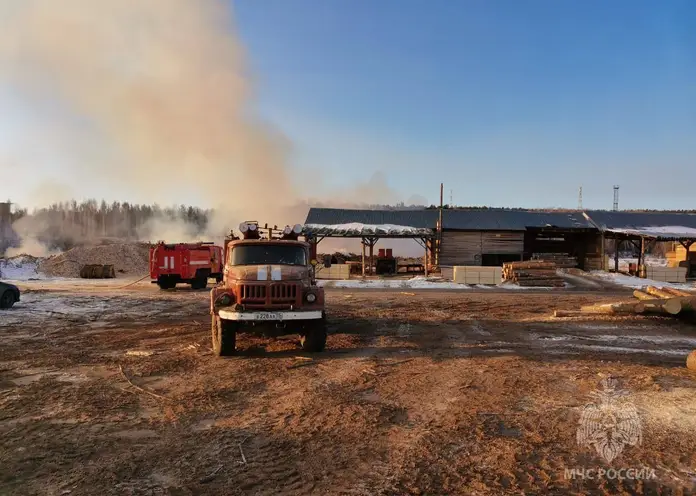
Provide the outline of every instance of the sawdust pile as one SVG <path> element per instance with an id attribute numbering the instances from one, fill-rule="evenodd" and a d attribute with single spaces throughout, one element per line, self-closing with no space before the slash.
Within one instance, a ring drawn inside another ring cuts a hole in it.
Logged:
<path id="1" fill-rule="evenodd" d="M 39 271 L 49 277 L 79 277 L 80 268 L 87 264 L 96 264 L 113 265 L 118 278 L 119 274 L 133 276 L 146 274 L 148 270 L 149 246 L 144 243 L 118 243 L 87 247 L 76 247 L 58 255 L 47 258 L 39 265 Z"/>

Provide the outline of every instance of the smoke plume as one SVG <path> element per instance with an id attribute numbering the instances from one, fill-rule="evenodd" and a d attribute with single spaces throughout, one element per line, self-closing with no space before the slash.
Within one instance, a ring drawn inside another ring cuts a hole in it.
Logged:
<path id="1" fill-rule="evenodd" d="M 229 0 L 5 0 L 0 7 L 0 83 L 8 84 L 41 112 L 50 107 L 49 133 L 43 123 L 38 136 L 59 144 L 62 181 L 86 198 L 94 196 L 89 192 L 80 190 L 80 184 L 114 185 L 114 189 L 132 191 L 133 196 L 164 205 L 178 204 L 182 195 L 213 208 L 215 213 L 209 224 L 211 234 L 219 236 L 245 219 L 280 224 L 302 222 L 310 202 L 356 206 L 355 197 L 367 202 L 392 202 L 383 177 L 331 195 L 331 202 L 297 191 L 303 182 L 315 191 L 323 189 L 316 182 L 291 179 L 295 177 L 287 163 L 290 145 L 280 133 L 257 118 L 243 49 L 236 34 Z M 166 222 L 149 226 L 148 236 L 165 239 L 172 229 Z M 174 225 L 175 234 L 186 237 L 186 230 Z"/>
<path id="2" fill-rule="evenodd" d="M 281 136 L 254 117 L 249 105 L 251 98 L 243 52 L 234 30 L 228 2 L 212 0 L 64 0 L 14 1 L 5 6 L 0 25 L 0 78 L 10 82 L 32 100 L 56 101 L 86 127 L 84 134 L 69 136 L 73 139 L 72 174 L 84 174 L 146 193 L 151 200 L 163 204 L 177 203 L 177 195 L 188 192 L 211 199 L 216 209 L 239 218 L 281 215 L 284 205 L 291 204 L 295 196 L 285 163 L 287 145 Z M 94 135 L 104 142 L 104 156 L 91 158 L 90 164 L 78 163 Z M 270 200 L 265 204 L 258 199 L 261 193 Z"/>

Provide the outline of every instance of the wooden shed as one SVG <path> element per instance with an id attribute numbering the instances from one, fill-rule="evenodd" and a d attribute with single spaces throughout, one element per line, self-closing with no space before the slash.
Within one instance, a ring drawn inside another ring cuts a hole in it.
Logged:
<path id="1" fill-rule="evenodd" d="M 473 265 L 496 266 L 506 262 L 529 259 L 536 253 L 555 253 L 576 256 L 580 266 L 584 266 L 586 247 L 593 244 L 599 236 L 598 230 L 578 211 L 545 211 L 501 209 L 444 209 L 443 215 L 442 242 L 440 248 L 440 266 Z"/>

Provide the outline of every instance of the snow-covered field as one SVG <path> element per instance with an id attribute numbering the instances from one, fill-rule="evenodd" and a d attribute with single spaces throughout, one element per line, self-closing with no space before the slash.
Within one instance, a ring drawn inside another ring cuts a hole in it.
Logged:
<path id="1" fill-rule="evenodd" d="M 20 256 L 7 259 L 0 259 L 0 279 L 12 281 L 24 281 L 34 279 L 46 279 L 46 276 L 42 274 L 38 271 L 38 265 L 39 259 L 27 256 Z"/>

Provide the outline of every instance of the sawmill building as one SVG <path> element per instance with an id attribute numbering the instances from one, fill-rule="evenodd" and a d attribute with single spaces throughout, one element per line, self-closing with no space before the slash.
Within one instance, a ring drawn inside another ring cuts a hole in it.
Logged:
<path id="1" fill-rule="evenodd" d="M 525 210 L 521 209 L 442 209 L 411 209 L 371 210 L 310 208 L 305 224 L 321 227 L 327 233 L 334 226 L 333 233 L 349 232 L 345 229 L 351 225 L 352 233 L 359 226 L 381 226 L 383 232 L 390 232 L 393 236 L 419 238 L 427 248 L 429 264 L 444 267 L 462 265 L 498 266 L 505 262 L 530 259 L 539 254 L 557 254 L 575 258 L 580 269 L 595 270 L 605 267 L 605 253 L 606 239 L 619 244 L 622 250 L 633 246 L 641 255 L 650 244 L 659 241 L 670 241 L 674 243 L 676 256 L 687 259 L 690 275 L 692 264 L 696 269 L 696 255 L 691 263 L 681 252 L 690 253 L 696 246 L 696 214 L 670 212 Z M 414 229 L 412 235 L 395 227 L 404 226 Z M 378 238 L 373 236 L 372 243 Z"/>

